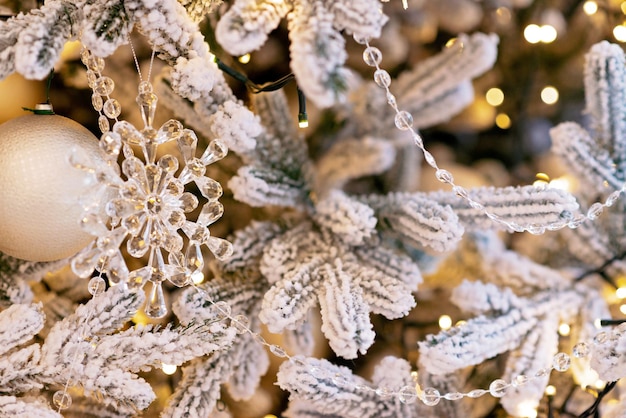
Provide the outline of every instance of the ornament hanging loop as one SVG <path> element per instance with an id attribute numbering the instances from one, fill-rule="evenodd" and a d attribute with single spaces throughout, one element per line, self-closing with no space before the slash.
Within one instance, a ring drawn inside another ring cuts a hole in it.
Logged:
<path id="1" fill-rule="evenodd" d="M 53 107 L 50 101 L 50 92 L 52 79 L 54 75 L 54 70 L 51 70 L 47 78 L 46 85 L 46 102 L 37 104 L 34 109 L 32 108 L 22 107 L 23 110 L 32 112 L 37 115 L 54 115 Z"/>

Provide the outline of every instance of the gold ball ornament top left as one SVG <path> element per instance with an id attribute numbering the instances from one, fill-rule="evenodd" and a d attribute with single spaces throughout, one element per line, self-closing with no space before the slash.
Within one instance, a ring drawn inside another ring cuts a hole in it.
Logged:
<path id="1" fill-rule="evenodd" d="M 79 200 L 90 185 L 90 174 L 71 166 L 69 159 L 72 148 L 81 148 L 94 162 L 103 161 L 96 136 L 76 121 L 57 115 L 28 114 L 0 124 L 0 188 L 2 195 L 0 202 L 0 251 L 17 258 L 33 261 L 51 261 L 73 256 L 95 238 L 80 228 L 80 221 L 83 210 Z"/>

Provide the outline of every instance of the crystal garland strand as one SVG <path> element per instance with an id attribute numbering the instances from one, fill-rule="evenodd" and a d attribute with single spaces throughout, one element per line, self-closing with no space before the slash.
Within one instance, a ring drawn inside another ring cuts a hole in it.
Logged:
<path id="1" fill-rule="evenodd" d="M 621 188 L 611 193 L 604 202 L 596 202 L 591 205 L 585 214 L 573 215 L 569 218 L 543 226 L 537 225 L 523 225 L 505 220 L 500 216 L 491 212 L 481 203 L 470 196 L 468 190 L 456 184 L 452 175 L 449 171 L 439 167 L 433 155 L 425 148 L 422 138 L 413 126 L 413 117 L 409 112 L 402 110 L 398 107 L 396 97 L 390 92 L 391 77 L 387 71 L 381 68 L 379 64 L 382 60 L 382 52 L 377 48 L 370 45 L 368 38 L 361 37 L 354 35 L 355 42 L 366 46 L 363 55 L 363 60 L 368 66 L 376 68 L 373 77 L 376 84 L 385 90 L 388 103 L 395 112 L 394 123 L 397 129 L 404 131 L 409 131 L 415 144 L 420 148 L 423 153 L 425 161 L 435 170 L 435 177 L 442 183 L 450 185 L 457 196 L 467 201 L 471 207 L 482 212 L 490 219 L 504 225 L 509 229 L 516 232 L 522 232 L 527 231 L 533 234 L 542 234 L 547 230 L 558 230 L 567 227 L 574 229 L 589 220 L 595 220 L 601 215 L 604 209 L 614 205 L 622 193 L 626 192 L 626 183 L 622 184 Z M 457 48 L 459 53 L 463 53 L 464 47 L 462 40 L 457 39 L 453 42 L 449 42 L 447 48 Z"/>
<path id="2" fill-rule="evenodd" d="M 114 89 L 115 85 L 114 81 L 109 77 L 101 75 L 106 63 L 103 58 L 94 56 L 90 51 L 83 46 L 81 53 L 81 61 L 88 68 L 86 73 L 88 84 L 93 92 L 91 99 L 92 105 L 99 115 L 98 120 L 98 125 L 101 132 L 106 134 L 110 129 L 110 125 L 109 118 L 116 121 L 121 112 L 121 106 L 117 99 L 109 97 Z"/>
<path id="3" fill-rule="evenodd" d="M 68 409 L 72 403 L 72 399 L 69 393 L 69 388 L 74 378 L 75 368 L 80 354 L 85 355 L 77 347 L 74 351 L 70 365 L 66 382 L 62 390 L 56 391 L 53 395 L 52 400 L 59 413 L 63 410 Z M 88 290 L 92 297 L 98 296 L 106 290 L 106 283 L 102 275 L 102 267 L 99 275 L 90 279 L 88 286 Z M 74 340 L 77 344 L 82 339 L 86 339 L 89 335 L 87 324 L 91 318 L 92 313 L 90 310 L 80 326 L 82 330 L 75 336 Z M 103 258 L 102 264 L 104 264 L 104 260 Z"/>
<path id="4" fill-rule="evenodd" d="M 441 394 L 439 390 L 433 387 L 422 388 L 417 382 L 417 372 L 411 373 L 415 386 L 405 386 L 396 391 L 386 387 L 372 387 L 368 385 L 354 384 L 340 374 L 331 373 L 313 366 L 309 371 L 314 378 L 330 380 L 339 387 L 350 388 L 354 390 L 370 392 L 382 398 L 396 397 L 401 403 L 412 404 L 418 400 L 428 406 L 435 406 L 443 399 L 453 401 L 460 400 L 464 398 L 478 398 L 488 394 L 497 398 L 503 397 L 510 388 L 522 387 L 536 379 L 546 377 L 554 370 L 558 372 L 566 372 L 570 368 L 572 357 L 582 359 L 590 355 L 592 345 L 602 345 L 608 342 L 611 338 L 607 332 L 602 331 L 595 335 L 591 342 L 583 341 L 577 343 L 573 347 L 571 356 L 563 351 L 554 355 L 550 367 L 537 370 L 533 373 L 517 375 L 510 382 L 503 379 L 496 379 L 485 389 L 474 389 L 467 392 L 452 392 Z M 239 334 L 247 333 L 251 335 L 256 342 L 266 347 L 275 356 L 293 362 L 302 366 L 306 365 L 303 361 L 288 354 L 284 348 L 278 345 L 268 343 L 259 333 L 252 331 L 249 327 L 249 319 L 244 315 L 232 316 L 230 306 L 224 301 L 215 301 L 203 290 L 195 285 L 190 285 L 212 305 L 222 319 L 228 319 Z M 626 322 L 616 326 L 615 335 L 626 334 Z"/>

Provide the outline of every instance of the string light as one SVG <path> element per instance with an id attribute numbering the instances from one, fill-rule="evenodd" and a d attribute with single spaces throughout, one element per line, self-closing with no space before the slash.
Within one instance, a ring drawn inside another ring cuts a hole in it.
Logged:
<path id="1" fill-rule="evenodd" d="M 532 44 L 540 43 L 541 39 L 541 29 L 538 25 L 534 24 L 529 24 L 524 30 L 524 37 L 526 41 Z"/>
<path id="2" fill-rule="evenodd" d="M 547 86 L 542 89 L 542 90 L 540 95 L 543 102 L 549 105 L 553 105 L 554 104 L 559 100 L 559 93 L 558 91 L 555 87 L 551 86 Z"/>
<path id="3" fill-rule="evenodd" d="M 626 304 L 621 304 L 623 305 L 620 305 L 619 309 L 621 313 L 626 315 Z"/>
<path id="4" fill-rule="evenodd" d="M 558 328 L 558 332 L 560 335 L 565 337 L 566 336 L 570 335 L 570 331 L 571 331 L 569 324 L 565 323 L 561 323 Z"/>
<path id="5" fill-rule="evenodd" d="M 545 388 L 545 392 L 544 390 L 545 395 L 550 397 L 555 395 L 556 393 L 556 387 L 552 385 L 549 385 Z"/>
<path id="6" fill-rule="evenodd" d="M 500 105 L 503 103 L 504 99 L 504 94 L 502 90 L 496 87 L 493 87 L 488 90 L 485 95 L 486 100 L 490 105 L 495 107 Z"/>
<path id="7" fill-rule="evenodd" d="M 198 269 L 191 274 L 191 278 L 192 282 L 196 285 L 201 284 L 204 280 L 204 273 Z"/>
<path id="8" fill-rule="evenodd" d="M 626 42 L 626 26 L 622 25 L 615 26 L 613 30 L 613 34 L 616 40 L 620 42 Z"/>
<path id="9" fill-rule="evenodd" d="M 616 291 L 616 297 L 620 299 L 626 299 L 626 287 L 619 287 Z"/>
<path id="10" fill-rule="evenodd" d="M 177 366 L 175 365 L 163 363 L 162 364 L 161 368 L 164 374 L 168 375 L 172 375 L 176 372 L 177 368 Z"/>
<path id="11" fill-rule="evenodd" d="M 451 328 L 452 324 L 452 320 L 450 316 L 446 315 L 441 315 L 439 318 L 438 322 L 439 326 L 442 330 L 447 330 Z"/>
<path id="12" fill-rule="evenodd" d="M 496 115 L 495 122 L 497 127 L 501 129 L 509 129 L 511 126 L 511 120 L 509 116 L 504 113 L 500 113 Z"/>
<path id="13" fill-rule="evenodd" d="M 243 55 L 239 57 L 238 56 L 238 61 L 243 64 L 247 64 L 250 62 L 251 56 L 249 53 L 247 53 Z"/>
<path id="14" fill-rule="evenodd" d="M 546 43 L 551 43 L 556 40 L 556 39 L 558 35 L 557 31 L 552 25 L 546 24 L 547 25 L 542 25 L 540 28 L 541 42 Z"/>
<path id="15" fill-rule="evenodd" d="M 620 7 L 623 14 L 626 14 L 626 1 L 625 1 L 620 4 Z"/>
<path id="16" fill-rule="evenodd" d="M 583 10 L 586 14 L 590 16 L 594 14 L 598 11 L 598 4 L 594 1 L 586 1 L 583 5 Z"/>

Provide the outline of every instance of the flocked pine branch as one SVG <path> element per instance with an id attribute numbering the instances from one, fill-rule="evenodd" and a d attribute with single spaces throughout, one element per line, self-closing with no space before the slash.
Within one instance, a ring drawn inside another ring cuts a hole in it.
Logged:
<path id="1" fill-rule="evenodd" d="M 343 66 L 347 57 L 342 30 L 362 37 L 377 38 L 387 18 L 382 12 L 380 2 L 371 0 L 325 2 L 318 0 L 277 1 L 259 0 L 237 0 L 219 22 L 216 29 L 217 40 L 227 51 L 234 55 L 243 55 L 259 48 L 265 43 L 268 33 L 277 27 L 283 17 L 287 18 L 291 45 L 291 66 L 300 87 L 308 97 L 320 107 L 327 107 L 344 99 L 350 74 L 347 69 Z"/>
<path id="2" fill-rule="evenodd" d="M 564 226 L 572 219 L 578 208 L 578 204 L 575 198 L 569 193 L 559 189 L 548 187 L 523 186 L 513 187 L 509 186 L 501 188 L 491 187 L 481 187 L 468 190 L 469 197 L 481 204 L 484 210 L 498 218 L 502 222 L 494 222 L 482 210 L 471 207 L 467 201 L 456 196 L 454 192 L 434 192 L 430 194 L 431 198 L 445 205 L 450 205 L 458 217 L 462 225 L 469 230 L 486 230 L 504 226 L 503 222 L 519 225 L 528 228 L 535 233 L 542 233 L 547 229 Z"/>
<path id="3" fill-rule="evenodd" d="M 493 34 L 476 33 L 471 35 L 460 35 L 452 45 L 433 57 L 420 61 L 411 69 L 403 73 L 390 87 L 399 107 L 410 112 L 414 118 L 414 126 L 423 129 L 448 120 L 472 102 L 474 95 L 471 80 L 481 75 L 492 67 L 497 55 L 498 37 Z M 384 91 L 372 81 L 364 84 L 351 95 L 353 108 L 352 121 L 348 121 L 350 128 L 362 134 L 390 136 L 394 128 L 392 123 L 394 116 L 392 108 L 388 104 Z M 371 117 L 377 115 L 376 119 Z"/>
<path id="4" fill-rule="evenodd" d="M 403 403 L 395 396 L 379 396 L 375 390 L 382 388 L 390 392 L 397 392 L 403 389 L 412 389 L 416 386 L 412 379 L 410 364 L 405 360 L 393 357 L 384 357 L 375 369 L 371 383 L 360 377 L 355 375 L 346 367 L 334 365 L 326 360 L 320 360 L 298 356 L 282 364 L 277 375 L 280 388 L 290 392 L 290 406 L 286 413 L 288 417 L 384 417 L 417 417 L 414 405 Z M 330 403 L 327 399 L 334 399 Z"/>
<path id="5" fill-rule="evenodd" d="M 225 320 L 227 314 L 233 317 L 240 315 L 250 318 L 249 329 L 254 332 L 260 332 L 260 323 L 258 317 L 260 302 L 269 285 L 255 268 L 266 244 L 281 231 L 278 226 L 268 222 L 257 222 L 236 233 L 233 240 L 234 250 L 231 259 L 215 264 L 214 269 L 218 277 L 199 288 L 186 290 L 175 303 L 173 309 L 182 323 L 220 319 Z M 230 394 L 234 399 L 246 399 L 252 396 L 268 366 L 269 360 L 263 346 L 253 339 L 251 334 L 245 332 L 238 336 L 230 347 L 213 353 L 206 357 L 197 358 L 183 367 L 183 378 L 176 390 L 170 398 L 163 415 L 167 417 L 176 417 L 185 416 L 186 411 L 193 410 L 204 416 L 213 413 L 220 397 L 220 387 L 226 383 Z"/>

